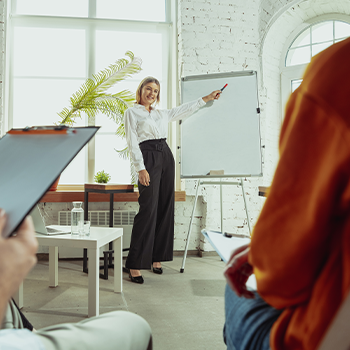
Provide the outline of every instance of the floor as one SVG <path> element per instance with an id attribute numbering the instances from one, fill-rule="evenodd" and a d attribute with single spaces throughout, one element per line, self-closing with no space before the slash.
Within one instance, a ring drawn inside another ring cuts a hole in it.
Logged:
<path id="1" fill-rule="evenodd" d="M 182 262 L 182 257 L 174 257 L 174 261 L 163 263 L 164 275 L 157 275 L 149 271 L 142 272 L 146 283 L 140 285 L 130 282 L 127 274 L 123 272 L 123 293 L 113 293 L 113 269 L 109 270 L 110 276 L 109 280 L 100 279 L 100 313 L 116 310 L 126 310 L 139 314 L 148 321 L 152 329 L 154 344 L 154 350 L 204 350 L 208 349 L 222 350 L 226 349 L 222 339 L 222 330 L 224 322 L 224 296 L 225 281 L 223 275 L 224 264 L 218 256 L 208 256 L 206 257 L 187 257 L 184 274 L 179 272 Z M 87 275 L 82 272 L 82 260 L 59 260 L 59 285 L 55 288 L 48 288 L 48 261 L 39 261 L 37 265 L 31 272 L 24 283 L 24 307 L 22 311 L 37 329 L 54 324 L 66 322 L 75 322 L 85 319 L 87 314 Z"/>

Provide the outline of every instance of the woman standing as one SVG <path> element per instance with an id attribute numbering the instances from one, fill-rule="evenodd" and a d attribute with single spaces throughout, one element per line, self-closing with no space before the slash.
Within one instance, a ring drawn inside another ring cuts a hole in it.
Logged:
<path id="1" fill-rule="evenodd" d="M 136 92 L 136 102 L 134 106 L 125 112 L 125 130 L 127 142 L 133 163 L 138 174 L 139 198 L 139 211 L 135 218 L 131 237 L 130 250 L 126 262 L 126 267 L 130 271 L 129 276 L 132 282 L 139 283 L 145 282 L 139 270 L 153 268 L 153 273 L 162 274 L 161 261 L 173 261 L 174 219 L 174 179 L 175 167 L 173 155 L 166 142 L 168 122 L 185 118 L 192 114 L 209 101 L 219 98 L 221 90 L 217 90 L 202 98 L 168 110 L 156 110 L 152 105 L 160 101 L 160 85 L 158 80 L 152 77 L 147 77 L 139 85 Z"/>

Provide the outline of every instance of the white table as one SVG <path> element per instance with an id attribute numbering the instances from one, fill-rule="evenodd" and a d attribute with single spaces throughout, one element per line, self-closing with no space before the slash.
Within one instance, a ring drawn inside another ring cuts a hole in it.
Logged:
<path id="1" fill-rule="evenodd" d="M 122 292 L 122 244 L 123 228 L 91 227 L 91 232 L 90 236 L 73 236 L 69 234 L 47 236 L 45 235 L 36 235 L 39 245 L 49 246 L 49 287 L 56 287 L 58 284 L 58 247 L 87 248 L 88 252 L 88 317 L 97 316 L 99 315 L 99 252 L 99 248 L 110 242 L 113 242 L 114 256 L 114 292 Z M 19 306 L 23 306 L 23 284 L 14 298 Z M 61 226 L 52 226 L 59 229 Z M 66 228 L 64 225 L 62 228 Z"/>

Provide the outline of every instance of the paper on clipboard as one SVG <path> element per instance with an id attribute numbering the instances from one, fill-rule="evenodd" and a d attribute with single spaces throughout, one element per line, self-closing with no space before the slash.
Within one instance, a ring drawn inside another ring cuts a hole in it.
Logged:
<path id="1" fill-rule="evenodd" d="M 1 166 L 0 175 L 0 208 L 4 209 L 7 214 L 7 221 L 2 233 L 2 237 L 7 237 L 12 234 L 37 203 L 48 190 L 57 178 L 70 162 L 93 136 L 98 131 L 99 127 L 86 127 L 70 128 L 65 131 L 63 127 L 34 127 L 36 128 L 15 129 L 11 130 L 0 139 L 0 162 Z M 16 132 L 11 133 L 12 130 Z"/>
<path id="2" fill-rule="evenodd" d="M 245 244 L 250 243 L 250 238 L 238 237 L 227 237 L 222 234 L 222 232 L 217 231 L 205 230 L 205 229 L 201 231 L 203 235 L 207 238 L 209 242 L 213 247 L 226 264 L 230 258 L 232 251 L 237 248 Z"/>
<path id="3" fill-rule="evenodd" d="M 201 232 L 207 238 L 209 242 L 225 263 L 227 263 L 229 260 L 233 251 L 243 245 L 251 242 L 250 238 L 242 237 L 228 237 L 222 234 L 222 232 L 203 229 Z M 247 286 L 255 290 L 257 289 L 256 284 L 256 280 L 254 275 L 251 275 L 247 282 Z"/>

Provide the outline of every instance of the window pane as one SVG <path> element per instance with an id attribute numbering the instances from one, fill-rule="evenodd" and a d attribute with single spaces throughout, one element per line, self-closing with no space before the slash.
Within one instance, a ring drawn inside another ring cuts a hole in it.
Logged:
<path id="1" fill-rule="evenodd" d="M 126 51 L 132 51 L 134 55 L 142 59 L 142 75 L 145 76 L 151 75 L 160 78 L 163 71 L 163 61 L 166 59 L 163 56 L 162 34 L 158 33 L 121 32 L 115 31 L 102 31 L 100 30 L 96 32 L 96 59 L 96 72 L 107 67 L 112 63 L 125 56 Z M 134 75 L 133 78 L 137 77 L 139 75 Z"/>
<path id="2" fill-rule="evenodd" d="M 343 39 L 339 39 L 335 40 L 335 43 L 340 42 L 348 38 L 341 38 Z"/>
<path id="3" fill-rule="evenodd" d="M 17 4 L 16 11 L 17 14 L 30 15 L 41 15 L 58 16 L 81 17 L 88 17 L 88 0 L 59 0 L 61 1 L 53 0 L 16 0 Z"/>
<path id="4" fill-rule="evenodd" d="M 161 82 L 161 102 L 158 108 L 166 108 L 166 100 L 167 94 L 166 83 L 162 84 L 162 79 L 164 66 L 163 63 L 166 59 L 163 55 L 162 42 L 163 38 L 161 33 L 137 33 L 110 31 L 96 31 L 96 47 L 95 54 L 96 72 L 106 68 L 117 60 L 125 56 L 126 51 L 131 50 L 134 54 L 142 59 L 142 71 L 124 81 L 118 83 L 108 92 L 112 93 L 116 93 L 125 89 L 130 91 L 135 94 L 137 88 L 141 80 L 147 76 L 154 76 Z M 96 119 L 96 125 L 102 126 L 101 131 L 105 132 L 116 131 L 117 126 L 114 121 L 103 115 L 99 115 Z M 150 54 L 149 45 L 150 41 L 152 44 L 152 51 Z M 116 42 L 118 45 L 110 45 L 111 42 Z"/>
<path id="5" fill-rule="evenodd" d="M 312 26 L 312 43 L 318 43 L 330 40 L 333 40 L 333 21 L 326 21 L 328 22 L 323 22 Z"/>
<path id="6" fill-rule="evenodd" d="M 131 183 L 130 172 L 130 164 L 129 160 L 123 160 L 114 149 L 121 150 L 126 147 L 126 141 L 119 138 L 115 135 L 101 134 L 97 134 L 95 137 L 96 156 L 95 165 L 95 174 L 99 171 L 103 170 L 111 175 L 111 179 L 110 182 L 114 183 L 125 184 Z"/>
<path id="7" fill-rule="evenodd" d="M 87 181 L 85 181 L 85 176 L 86 170 L 85 166 L 86 150 L 87 146 L 85 146 L 72 161 L 68 166 L 62 173 L 59 182 L 59 184 L 82 184 Z"/>
<path id="8" fill-rule="evenodd" d="M 15 78 L 13 92 L 13 126 L 19 128 L 36 125 L 52 125 L 61 121 L 57 114 L 65 107 L 69 107 L 69 97 L 77 90 L 84 80 L 67 80 L 45 79 L 25 79 Z M 84 125 L 84 120 L 78 120 L 76 125 Z"/>
<path id="9" fill-rule="evenodd" d="M 317 54 L 333 44 L 333 41 L 329 42 L 320 44 L 316 44 L 312 45 L 312 56 L 316 55 Z"/>
<path id="10" fill-rule="evenodd" d="M 335 39 L 344 38 L 350 36 L 350 25 L 347 23 L 336 21 L 335 24 Z"/>
<path id="11" fill-rule="evenodd" d="M 67 77 L 85 77 L 86 72 L 85 45 L 85 30 L 73 29 L 32 28 L 18 27 L 14 29 L 14 66 L 13 71 L 15 76 L 44 76 Z"/>
<path id="12" fill-rule="evenodd" d="M 311 58 L 310 49 L 309 45 L 308 47 L 304 47 L 295 49 L 290 49 L 287 56 L 286 62 L 286 66 L 290 66 L 295 65 L 309 63 Z"/>
<path id="13" fill-rule="evenodd" d="M 165 13 L 165 0 L 127 0 L 129 1 L 121 0 L 96 0 L 96 16 L 99 18 L 108 18 L 130 20 L 135 20 L 154 21 L 163 22 L 166 20 Z"/>
<path id="14" fill-rule="evenodd" d="M 310 45 L 311 40 L 310 35 L 310 27 L 303 32 L 296 38 L 291 46 L 291 48 L 295 48 L 301 46 Z"/>
<path id="15" fill-rule="evenodd" d="M 291 91 L 294 92 L 300 85 L 302 81 L 302 79 L 297 79 L 299 80 L 292 80 L 291 83 L 292 87 L 291 85 Z"/>

